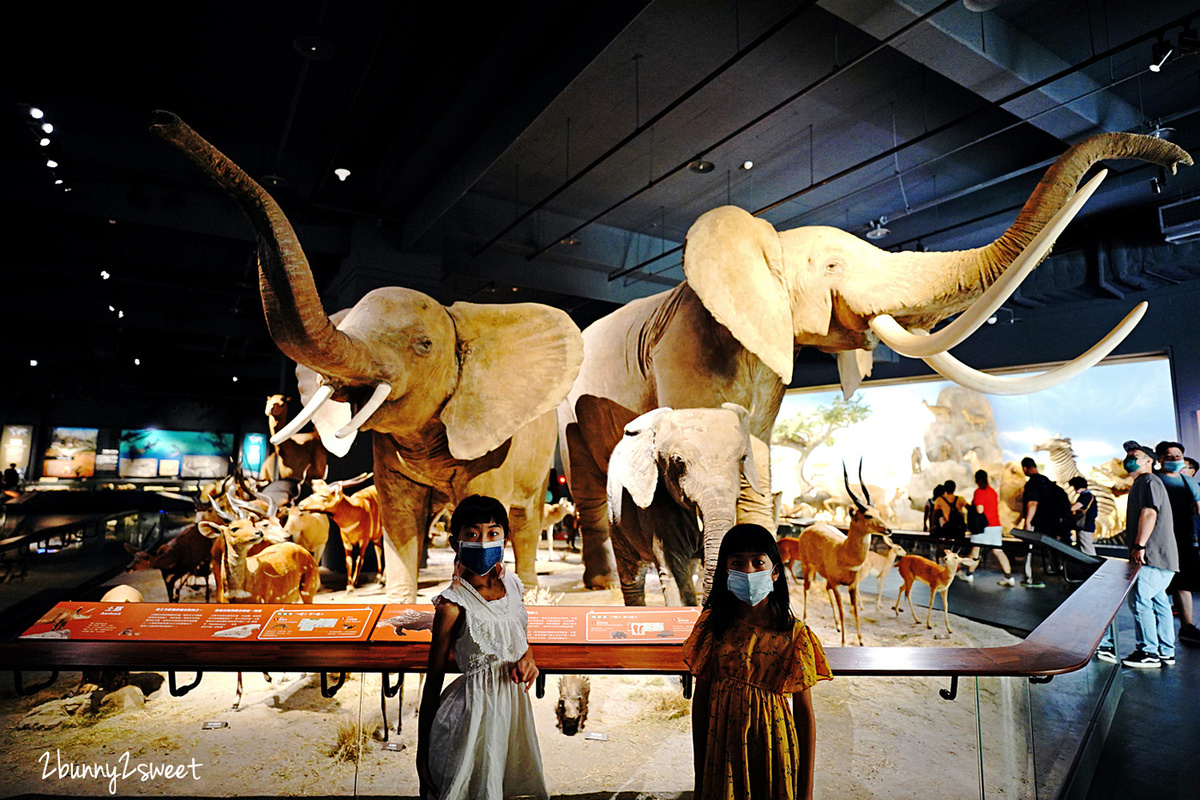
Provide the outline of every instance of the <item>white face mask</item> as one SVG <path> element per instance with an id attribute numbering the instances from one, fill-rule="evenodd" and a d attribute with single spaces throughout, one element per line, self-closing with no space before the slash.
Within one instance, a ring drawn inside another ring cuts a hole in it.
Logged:
<path id="1" fill-rule="evenodd" d="M 729 569 L 727 583 L 729 590 L 740 600 L 751 606 L 756 606 L 770 594 L 773 588 L 772 570 L 762 570 L 750 573 Z"/>

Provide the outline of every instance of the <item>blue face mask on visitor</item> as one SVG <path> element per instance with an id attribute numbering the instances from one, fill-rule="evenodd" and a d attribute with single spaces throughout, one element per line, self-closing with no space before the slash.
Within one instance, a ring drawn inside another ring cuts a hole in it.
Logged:
<path id="1" fill-rule="evenodd" d="M 1127 456 L 1123 462 L 1123 466 L 1126 471 L 1127 472 L 1131 473 L 1138 469 L 1138 459 L 1134 456 Z"/>
<path id="2" fill-rule="evenodd" d="M 467 569 L 479 576 L 484 576 L 498 563 L 502 560 L 504 551 L 504 541 L 484 542 L 460 542 L 459 547 L 458 561 Z"/>
<path id="3" fill-rule="evenodd" d="M 1187 464 L 1183 461 L 1167 461 L 1162 463 L 1163 471 L 1170 473 L 1179 473 Z"/>
<path id="4" fill-rule="evenodd" d="M 749 573 L 729 569 L 727 583 L 729 590 L 740 600 L 751 606 L 755 606 L 769 595 L 773 589 L 772 570 L 765 570 Z"/>

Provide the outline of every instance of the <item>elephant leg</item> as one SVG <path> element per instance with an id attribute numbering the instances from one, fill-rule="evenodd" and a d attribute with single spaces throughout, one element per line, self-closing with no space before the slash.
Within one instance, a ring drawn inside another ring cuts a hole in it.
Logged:
<path id="1" fill-rule="evenodd" d="M 655 566 L 663 592 L 666 606 L 680 606 L 684 604 L 681 595 L 682 588 L 681 582 L 676 579 L 675 571 L 671 567 L 671 560 L 664 549 L 662 539 L 656 536 L 652 543 L 652 548 Z M 690 579 L 686 582 L 690 585 Z"/>
<path id="2" fill-rule="evenodd" d="M 606 475 L 580 438 L 577 426 L 570 425 L 567 434 L 570 441 L 572 494 L 576 509 L 576 518 L 582 541 L 583 581 L 585 587 L 591 589 L 605 589 L 611 587 L 618 572 L 618 564 L 610 537 L 607 500 Z"/>
<path id="3" fill-rule="evenodd" d="M 384 529 L 383 544 L 387 603 L 414 603 L 417 595 L 418 555 L 420 539 L 428 527 L 432 489 L 413 482 L 387 467 L 380 457 L 380 440 L 385 437 L 376 436 L 375 482 L 380 496 Z"/>
<path id="4" fill-rule="evenodd" d="M 625 530 L 621 527 L 613 527 L 612 544 L 617 566 L 617 571 L 624 602 L 626 606 L 645 606 L 645 581 L 646 565 L 640 553 L 629 541 Z M 639 535 L 639 531 L 633 530 L 630 535 Z"/>
<path id="5" fill-rule="evenodd" d="M 536 512 L 527 507 L 510 508 L 510 537 L 516 564 L 517 574 L 527 589 L 536 587 L 538 583 L 535 563 L 541 528 L 541 506 L 544 496 L 544 492 L 535 499 L 538 505 Z"/>

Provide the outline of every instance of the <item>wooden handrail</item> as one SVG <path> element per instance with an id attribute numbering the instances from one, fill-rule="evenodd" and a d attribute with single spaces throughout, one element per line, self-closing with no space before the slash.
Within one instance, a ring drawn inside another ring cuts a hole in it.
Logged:
<path id="1" fill-rule="evenodd" d="M 1105 630 L 1130 589 L 1138 568 L 1129 561 L 1108 560 L 1024 640 L 1016 645 L 1000 647 L 830 647 L 825 650 L 834 674 L 846 676 L 999 676 L 1022 677 L 1060 674 L 1082 668 L 1090 659 Z M 0 669 L 22 671 L 79 669 L 99 667 L 161 671 L 256 671 L 265 669 L 315 671 L 423 671 L 427 660 L 427 643 L 336 642 L 240 641 L 205 642 L 69 641 L 26 639 L 0 644 Z M 680 645 L 636 645 L 545 644 L 532 646 L 540 668 L 547 673 L 684 673 Z"/>

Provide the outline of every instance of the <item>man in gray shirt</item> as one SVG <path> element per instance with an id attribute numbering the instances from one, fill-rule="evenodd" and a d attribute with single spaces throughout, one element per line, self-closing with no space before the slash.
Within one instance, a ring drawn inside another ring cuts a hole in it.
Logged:
<path id="1" fill-rule="evenodd" d="M 1134 615 L 1136 650 L 1120 662 L 1128 667 L 1152 669 L 1175 664 L 1175 633 L 1170 600 L 1165 592 L 1179 566 L 1179 556 L 1175 540 L 1170 502 L 1163 481 L 1151 471 L 1155 461 L 1153 449 L 1128 440 L 1124 445 L 1126 456 L 1123 466 L 1135 479 L 1128 496 L 1125 537 L 1130 544 L 1130 559 L 1141 567 L 1127 602 Z M 1117 660 L 1110 632 L 1106 634 L 1097 653 L 1098 658 L 1112 662 Z"/>

